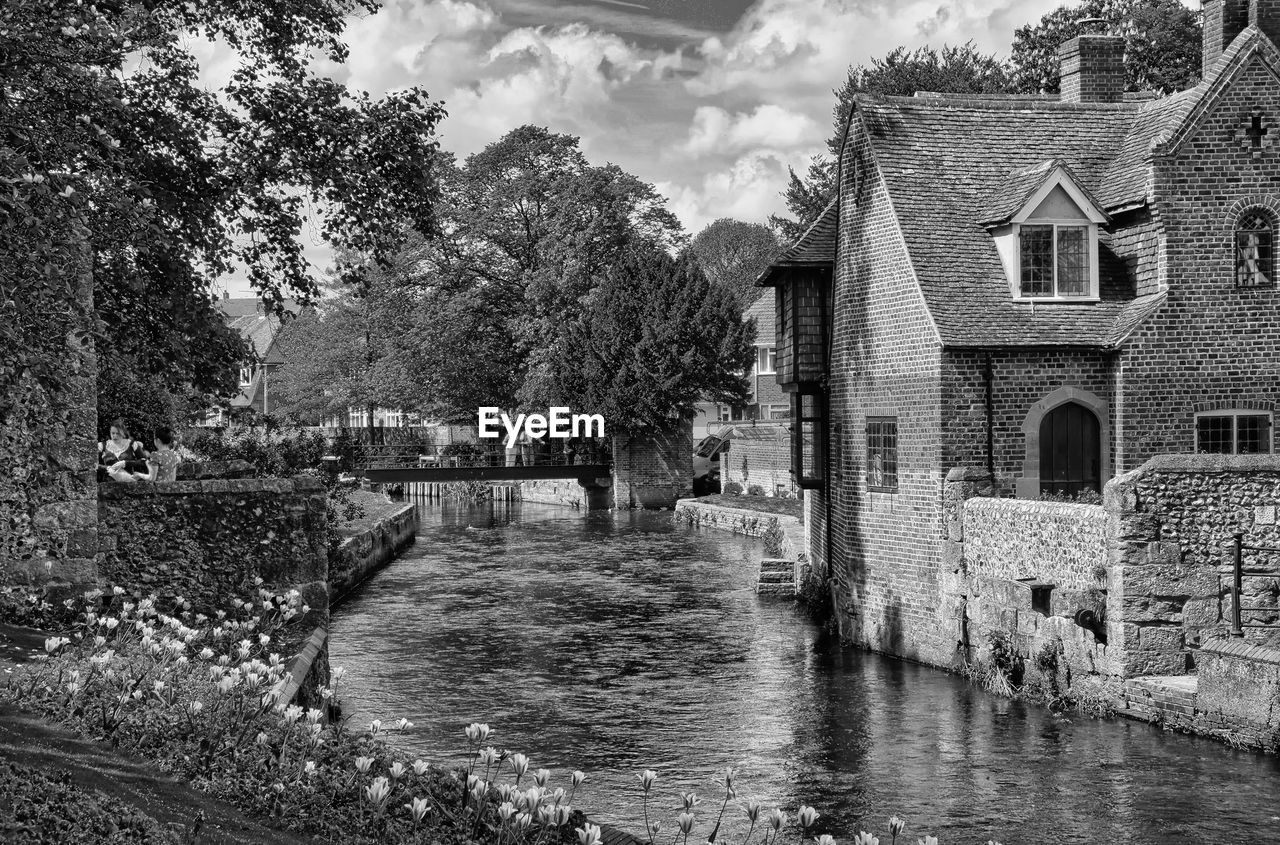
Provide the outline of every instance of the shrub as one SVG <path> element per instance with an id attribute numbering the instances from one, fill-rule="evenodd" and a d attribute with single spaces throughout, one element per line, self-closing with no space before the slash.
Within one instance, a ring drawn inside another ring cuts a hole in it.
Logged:
<path id="1" fill-rule="evenodd" d="M 741 495 L 743 492 L 743 488 L 741 484 L 733 481 L 723 483 L 722 488 L 722 493 L 726 495 Z"/>
<path id="2" fill-rule="evenodd" d="M 183 445 L 196 460 L 217 461 L 244 460 L 253 466 L 256 474 L 263 477 L 286 477 L 317 472 L 322 460 L 330 449 L 321 433 L 292 428 L 278 429 L 234 428 L 225 430 L 213 429 L 198 429 L 188 432 L 183 439 Z"/>
<path id="3" fill-rule="evenodd" d="M 158 823 L 129 806 L 98 791 L 86 789 L 75 784 L 67 772 L 52 775 L 10 762 L 0 765 L 0 830 L 4 831 L 6 845 L 41 845 L 52 842 L 73 842 L 83 845 L 138 843 L 142 845 L 179 845 L 178 837 L 161 828 Z"/>
<path id="4" fill-rule="evenodd" d="M 747 494 L 753 496 L 760 496 L 762 497 L 766 495 L 764 488 L 760 485 L 752 484 L 747 489 Z"/>

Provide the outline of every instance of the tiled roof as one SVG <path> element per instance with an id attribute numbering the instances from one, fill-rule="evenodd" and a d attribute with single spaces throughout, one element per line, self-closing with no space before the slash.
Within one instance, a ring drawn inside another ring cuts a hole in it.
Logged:
<path id="1" fill-rule="evenodd" d="M 268 315 L 255 314 L 232 318 L 229 322 L 229 327 L 238 332 L 249 344 L 259 359 L 274 364 L 269 358 L 275 338 L 280 326 L 280 321 L 274 314 Z"/>
<path id="2" fill-rule="evenodd" d="M 1112 347 L 1123 342 L 1164 300 L 1163 294 L 1133 298 L 1132 281 L 1107 249 L 1109 234 L 1101 232 L 1101 301 L 1095 304 L 1015 303 L 994 242 L 983 223 L 1005 220 L 1028 200 L 1056 164 L 1062 164 L 1102 210 L 1115 213 L 1149 201 L 1152 154 L 1178 142 L 1251 56 L 1261 52 L 1269 63 L 1280 65 L 1280 50 L 1253 26 L 1236 38 L 1204 81 L 1188 91 L 1157 99 L 1129 97 L 1118 103 L 1065 103 L 1042 97 L 954 96 L 858 97 L 856 110 L 893 204 L 918 282 L 944 346 L 1073 345 Z"/>
<path id="3" fill-rule="evenodd" d="M 794 244 L 782 252 L 757 280 L 756 284 L 762 286 L 770 285 L 780 270 L 790 267 L 830 266 L 834 263 L 837 231 L 836 210 L 836 201 L 833 199 L 817 219 Z"/>

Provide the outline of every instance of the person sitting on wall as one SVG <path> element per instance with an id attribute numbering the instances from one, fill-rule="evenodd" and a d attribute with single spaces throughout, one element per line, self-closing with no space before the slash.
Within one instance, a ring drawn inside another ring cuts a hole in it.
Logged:
<path id="1" fill-rule="evenodd" d="M 103 480 L 104 475 L 112 480 L 127 482 L 135 480 L 134 473 L 147 473 L 146 454 L 142 443 L 131 439 L 128 428 L 123 419 L 117 418 L 110 425 L 108 440 L 99 443 L 99 480 Z"/>
<path id="2" fill-rule="evenodd" d="M 174 448 L 175 444 L 175 434 L 169 427 L 159 427 L 154 432 L 155 449 L 146 458 L 147 473 L 134 473 L 138 480 L 157 482 L 171 482 L 177 480 L 177 470 L 182 458 Z"/>

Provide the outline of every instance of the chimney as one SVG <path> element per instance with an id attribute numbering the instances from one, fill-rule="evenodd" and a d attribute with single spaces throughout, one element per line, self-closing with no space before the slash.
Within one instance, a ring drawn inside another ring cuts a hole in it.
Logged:
<path id="1" fill-rule="evenodd" d="M 1072 103 L 1112 103 L 1121 101 L 1127 83 L 1124 65 L 1125 40 L 1122 36 L 1091 33 L 1086 33 L 1065 42 L 1059 49 L 1060 71 L 1060 101 Z M 1081 22 L 1086 28 L 1106 22 L 1099 19 L 1087 19 Z"/>
<path id="2" fill-rule="evenodd" d="M 1248 26 L 1255 26 L 1274 42 L 1280 45 L 1280 0 L 1202 0 L 1203 36 L 1203 55 L 1202 72 L 1206 77 L 1220 57 L 1240 33 Z"/>

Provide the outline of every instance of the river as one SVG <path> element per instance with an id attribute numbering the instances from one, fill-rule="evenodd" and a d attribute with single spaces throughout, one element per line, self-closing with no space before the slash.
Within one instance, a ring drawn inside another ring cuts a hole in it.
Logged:
<path id="1" fill-rule="evenodd" d="M 494 728 L 489 744 L 525 753 L 564 787 L 573 768 L 589 775 L 575 803 L 592 818 L 642 832 L 639 771 L 658 771 L 649 816 L 663 820 L 662 843 L 669 843 L 683 790 L 701 796 L 693 841 L 704 842 L 719 808 L 718 778 L 727 765 L 736 768 L 739 800 L 730 806 L 722 833 L 745 834 L 742 800 L 753 796 L 767 807 L 811 804 L 823 814 L 816 830 L 844 840 L 863 827 L 884 836 L 885 821 L 894 812 L 908 821 L 906 841 L 931 832 L 943 843 L 1107 843 L 1115 845 L 1280 843 L 1280 761 L 1127 720 L 1061 716 L 998 698 L 941 671 L 839 647 L 790 603 L 756 597 L 753 585 L 762 545 L 751 538 L 675 525 L 669 513 L 583 513 L 551 506 L 512 504 L 467 509 L 422 505 L 418 543 L 334 612 L 330 660 L 347 671 L 339 693 L 355 724 L 406 717 L 415 724 L 395 742 L 437 764 L 462 764 L 466 746 L 462 726 L 477 720 Z"/>

